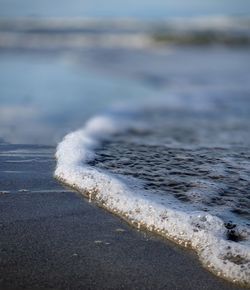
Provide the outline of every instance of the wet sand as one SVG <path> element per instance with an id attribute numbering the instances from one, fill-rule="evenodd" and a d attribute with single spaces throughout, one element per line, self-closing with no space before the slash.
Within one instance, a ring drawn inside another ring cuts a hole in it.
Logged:
<path id="1" fill-rule="evenodd" d="M 53 177 L 53 173 L 55 166 L 54 147 L 42 146 L 0 144 L 0 280 L 0 289 L 172 289 L 242 289 L 236 286 L 218 278 L 204 269 L 194 254 L 169 242 L 145 232 L 140 232 L 132 228 L 115 216 L 89 202 L 77 193 L 59 184 Z"/>

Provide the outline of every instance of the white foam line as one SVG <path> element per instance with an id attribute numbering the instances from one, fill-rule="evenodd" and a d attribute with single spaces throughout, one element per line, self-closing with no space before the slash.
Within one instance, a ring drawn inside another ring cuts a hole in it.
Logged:
<path id="1" fill-rule="evenodd" d="M 94 151 L 101 143 L 104 139 L 114 134 L 128 129 L 131 124 L 126 123 L 121 118 L 109 116 L 100 116 L 90 120 L 83 129 L 68 134 L 58 146 L 56 154 L 57 162 L 57 167 L 55 171 L 55 177 L 65 183 L 75 188 L 90 198 L 95 200 L 105 208 L 119 215 L 139 228 L 142 226 L 175 241 L 180 244 L 191 247 L 195 250 L 203 264 L 214 273 L 228 280 L 250 286 L 250 254 L 249 247 L 246 242 L 234 242 L 226 239 L 226 231 L 223 221 L 217 217 L 203 212 L 193 212 L 181 209 L 176 201 L 166 197 L 158 196 L 152 193 L 146 192 L 135 183 L 128 184 L 118 177 L 101 170 L 88 165 L 87 162 L 94 158 L 95 154 Z"/>

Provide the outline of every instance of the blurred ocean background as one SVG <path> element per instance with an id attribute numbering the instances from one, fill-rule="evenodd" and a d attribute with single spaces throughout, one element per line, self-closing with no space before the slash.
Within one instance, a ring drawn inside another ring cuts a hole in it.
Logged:
<path id="1" fill-rule="evenodd" d="M 80 126 L 93 114 L 106 109 L 111 105 L 140 99 L 153 98 L 159 95 L 166 97 L 179 90 L 186 94 L 206 94 L 216 86 L 222 87 L 222 79 L 228 94 L 235 94 L 235 90 L 243 95 L 248 94 L 250 29 L 250 1 L 194 1 L 143 1 L 75 1 L 71 4 L 67 1 L 30 1 L 0 0 L 0 6 L 0 137 L 8 142 L 23 143 L 56 144 L 65 133 Z"/>

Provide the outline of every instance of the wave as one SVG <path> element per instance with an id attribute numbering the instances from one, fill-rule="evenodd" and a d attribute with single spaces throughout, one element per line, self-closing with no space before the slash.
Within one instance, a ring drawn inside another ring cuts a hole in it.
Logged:
<path id="1" fill-rule="evenodd" d="M 137 49 L 158 48 L 167 45 L 218 45 L 248 47 L 250 44 L 250 34 L 249 32 L 250 22 L 249 18 L 217 16 L 218 17 L 205 17 L 186 19 L 171 19 L 164 21 L 141 21 L 132 19 L 128 20 L 120 19 L 113 20 L 79 19 L 28 19 L 8 20 L 4 19 L 0 20 L 0 48 L 5 49 L 40 49 L 51 50 L 55 49 L 59 50 L 80 49 L 98 46 L 102 48 L 116 48 Z"/>
<path id="2" fill-rule="evenodd" d="M 108 170 L 99 168 L 90 164 L 96 157 L 96 153 L 102 144 L 119 134 L 126 135 L 126 132 L 135 131 L 139 134 L 145 134 L 143 124 L 132 118 L 129 114 L 114 113 L 94 117 L 81 129 L 67 135 L 58 146 L 56 151 L 57 165 L 55 172 L 55 178 L 74 188 L 103 207 L 121 217 L 137 228 L 144 228 L 172 240 L 180 245 L 194 249 L 203 265 L 212 272 L 221 277 L 230 281 L 249 286 L 250 282 L 250 257 L 249 232 L 243 227 L 238 228 L 240 238 L 236 241 L 229 234 L 234 225 L 230 224 L 225 225 L 224 221 L 216 215 L 184 206 L 173 197 L 169 195 L 163 195 L 144 188 L 142 183 L 137 178 L 112 173 Z"/>

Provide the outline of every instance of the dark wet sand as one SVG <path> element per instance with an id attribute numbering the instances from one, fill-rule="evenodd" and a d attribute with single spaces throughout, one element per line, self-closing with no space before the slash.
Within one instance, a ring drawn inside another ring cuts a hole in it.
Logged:
<path id="1" fill-rule="evenodd" d="M 202 268 L 196 256 L 191 252 L 149 234 L 135 230 L 118 218 L 89 202 L 78 194 L 60 185 L 53 177 L 55 162 L 53 155 L 55 148 L 50 147 L 0 144 L 0 258 L 0 289 L 168 289 L 241 289 L 236 286 L 218 278 Z"/>

